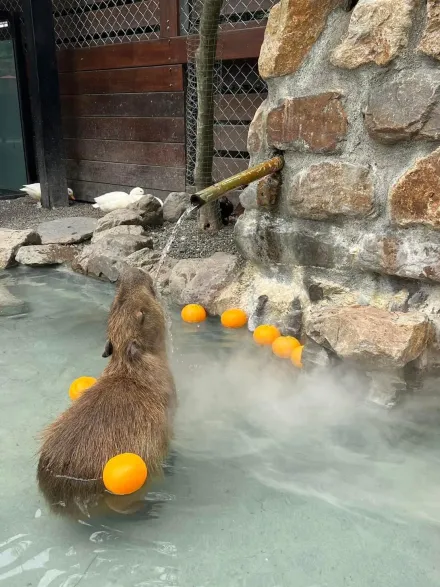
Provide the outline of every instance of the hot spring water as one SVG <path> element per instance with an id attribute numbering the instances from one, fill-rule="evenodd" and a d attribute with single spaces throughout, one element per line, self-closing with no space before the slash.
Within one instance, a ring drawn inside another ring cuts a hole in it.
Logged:
<path id="1" fill-rule="evenodd" d="M 171 357 L 180 399 L 174 453 L 168 475 L 144 498 L 145 506 L 135 515 L 76 521 L 52 515 L 38 492 L 35 480 L 37 433 L 69 404 L 68 385 L 79 375 L 99 375 L 106 361 L 101 356 L 105 339 L 105 323 L 114 287 L 59 270 L 43 271 L 32 269 L 1 273 L 0 283 L 28 304 L 24 312 L 15 316 L 0 316 L 0 426 L 2 489 L 0 536 L 0 586 L 11 587 L 327 587 L 437 587 L 440 583 L 440 401 L 437 393 L 423 395 L 389 413 L 363 404 L 357 380 L 334 381 L 330 375 L 313 378 L 296 374 L 288 364 L 270 357 L 266 350 L 254 347 L 248 331 L 223 331 L 215 319 L 198 326 L 183 325 L 176 312 L 172 314 L 173 353 Z"/>

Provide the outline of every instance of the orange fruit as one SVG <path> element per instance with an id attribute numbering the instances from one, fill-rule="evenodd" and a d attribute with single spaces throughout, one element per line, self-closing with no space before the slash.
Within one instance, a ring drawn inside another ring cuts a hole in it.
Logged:
<path id="1" fill-rule="evenodd" d="M 97 381 L 97 379 L 93 377 L 84 376 L 78 378 L 74 380 L 70 386 L 69 391 L 69 395 L 70 399 L 74 401 L 80 397 L 85 391 L 94 385 Z"/>
<path id="2" fill-rule="evenodd" d="M 245 326 L 247 322 L 247 315 L 242 309 L 230 309 L 225 311 L 221 316 L 221 322 L 224 327 L 229 328 L 241 328 Z"/>
<path id="3" fill-rule="evenodd" d="M 302 345 L 303 346 L 299 346 L 292 350 L 291 357 L 290 357 L 292 362 L 297 368 L 301 368 L 303 367 L 302 360 L 302 354 L 304 346 Z"/>
<path id="4" fill-rule="evenodd" d="M 255 342 L 260 345 L 272 345 L 275 339 L 281 336 L 280 331 L 275 326 L 271 325 L 260 325 L 254 330 L 253 337 Z"/>
<path id="5" fill-rule="evenodd" d="M 205 309 L 201 306 L 197 304 L 189 304 L 182 309 L 181 316 L 183 320 L 188 323 L 197 323 L 202 322 L 206 319 L 207 315 Z"/>
<path id="6" fill-rule="evenodd" d="M 147 479 L 148 472 L 147 467 L 143 459 L 139 456 L 133 453 L 122 453 L 110 459 L 106 464 L 103 471 L 103 481 L 107 490 L 116 495 L 127 495 L 135 492 L 141 488 Z"/>
<path id="7" fill-rule="evenodd" d="M 281 358 L 290 358 L 293 350 L 301 345 L 299 341 L 295 338 L 290 336 L 279 336 L 272 344 L 272 350 L 275 355 Z"/>

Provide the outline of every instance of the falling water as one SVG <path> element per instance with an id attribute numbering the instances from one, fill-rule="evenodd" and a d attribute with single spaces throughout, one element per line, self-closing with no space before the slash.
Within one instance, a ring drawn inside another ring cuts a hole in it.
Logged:
<path id="1" fill-rule="evenodd" d="M 155 285 L 156 285 L 162 268 L 166 258 L 175 239 L 177 235 L 179 229 L 184 219 L 188 217 L 197 207 L 191 205 L 182 215 L 176 223 L 168 240 L 163 250 L 160 258 L 157 265 L 154 277 L 154 281 Z"/>
<path id="2" fill-rule="evenodd" d="M 187 218 L 197 207 L 190 205 L 181 216 L 176 223 L 159 259 L 154 276 L 154 283 L 160 297 L 158 282 L 161 270 L 172 245 L 176 237 L 180 227 L 185 218 Z M 168 352 L 172 355 L 174 352 L 174 347 L 172 333 L 172 319 L 169 311 L 166 311 L 166 318 L 168 329 Z M 163 307 L 167 307 L 165 303 Z"/>

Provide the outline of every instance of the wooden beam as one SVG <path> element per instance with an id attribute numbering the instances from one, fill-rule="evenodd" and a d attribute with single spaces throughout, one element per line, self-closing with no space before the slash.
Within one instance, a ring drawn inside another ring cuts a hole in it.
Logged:
<path id="1" fill-rule="evenodd" d="M 111 140 L 77 139 L 66 139 L 64 140 L 66 158 L 74 160 L 81 160 L 110 162 L 152 166 L 175 167 L 185 167 L 185 148 L 183 143 L 161 143 Z"/>
<path id="2" fill-rule="evenodd" d="M 52 0 L 24 0 L 22 4 L 26 30 L 27 55 L 29 66 L 31 101 L 34 126 L 38 173 L 42 196 L 41 197 L 42 205 L 47 208 L 68 206 L 67 186 L 65 168 L 62 159 L 62 138 L 60 96 L 52 13 Z"/>
<path id="3" fill-rule="evenodd" d="M 171 118 L 151 117 L 147 118 L 113 117 L 99 117 L 71 118 L 63 118 L 63 126 L 64 138 L 96 139 L 128 141 L 184 143 L 184 118 Z"/>
<path id="4" fill-rule="evenodd" d="M 184 92 L 152 92 L 154 93 L 130 94 L 102 94 L 66 95 L 61 97 L 61 104 L 63 116 L 68 117 L 172 117 L 184 117 Z M 250 117 L 243 120 L 252 120 L 255 111 L 260 102 L 252 108 Z M 229 114 L 227 103 L 225 103 L 225 113 Z"/>
<path id="5" fill-rule="evenodd" d="M 95 71 L 81 71 L 69 73 L 60 74 L 60 89 L 61 95 L 83 94 L 106 94 L 125 93 L 174 92 L 183 90 L 183 73 L 181 64 L 168 67 L 164 66 L 152 67 L 111 69 Z"/>
<path id="6" fill-rule="evenodd" d="M 179 0 L 160 0 L 160 37 L 165 38 L 178 37 L 180 30 L 180 22 L 179 15 L 180 5 Z"/>
<path id="7" fill-rule="evenodd" d="M 184 191 L 185 185 L 185 168 L 125 164 L 110 162 L 84 161 L 66 160 L 67 179 L 72 180 L 88 182 L 105 183 L 124 185 L 130 185 L 142 187 L 147 186 L 152 189 L 156 189 L 166 191 Z"/>
<path id="8" fill-rule="evenodd" d="M 60 73 L 127 68 L 147 67 L 165 65 L 185 64 L 187 60 L 187 47 L 188 37 L 174 37 L 167 39 L 163 39 L 89 48 L 62 50 L 58 52 L 58 65 Z M 258 58 L 266 27 L 255 27 L 246 29 L 228 31 L 220 33 L 217 49 L 217 59 L 226 60 Z M 195 44 L 198 37 L 194 37 Z"/>

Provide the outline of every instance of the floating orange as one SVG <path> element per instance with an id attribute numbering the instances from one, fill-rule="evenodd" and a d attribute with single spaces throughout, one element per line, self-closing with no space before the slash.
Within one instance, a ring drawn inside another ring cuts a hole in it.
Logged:
<path id="1" fill-rule="evenodd" d="M 241 328 L 245 326 L 247 322 L 247 315 L 242 309 L 230 309 L 225 311 L 221 316 L 221 322 L 224 327 L 236 329 L 237 328 Z"/>
<path id="2" fill-rule="evenodd" d="M 202 322 L 206 319 L 207 315 L 205 309 L 201 306 L 197 304 L 189 304 L 182 309 L 181 316 L 183 320 L 188 323 L 197 323 Z"/>
<path id="3" fill-rule="evenodd" d="M 271 325 L 260 325 L 254 330 L 253 337 L 255 342 L 260 345 L 272 345 L 275 339 L 281 336 L 280 331 L 275 326 Z"/>
<path id="4" fill-rule="evenodd" d="M 97 379 L 93 377 L 84 376 L 78 378 L 73 381 L 69 389 L 69 396 L 72 401 L 76 400 L 88 389 L 94 385 L 97 381 Z"/>
<path id="5" fill-rule="evenodd" d="M 304 346 L 298 346 L 292 351 L 291 356 L 291 360 L 294 365 L 298 368 L 302 368 L 303 367 L 302 360 L 302 354 Z"/>
<path id="6" fill-rule="evenodd" d="M 122 453 L 110 459 L 106 464 L 103 471 L 103 481 L 107 490 L 116 495 L 126 495 L 134 493 L 142 487 L 147 478 L 148 472 L 147 467 L 143 459 L 139 456 L 133 453 Z"/>
<path id="7" fill-rule="evenodd" d="M 279 336 L 272 344 L 272 350 L 275 355 L 281 358 L 290 358 L 293 350 L 301 345 L 299 341 L 295 338 L 290 336 Z"/>

